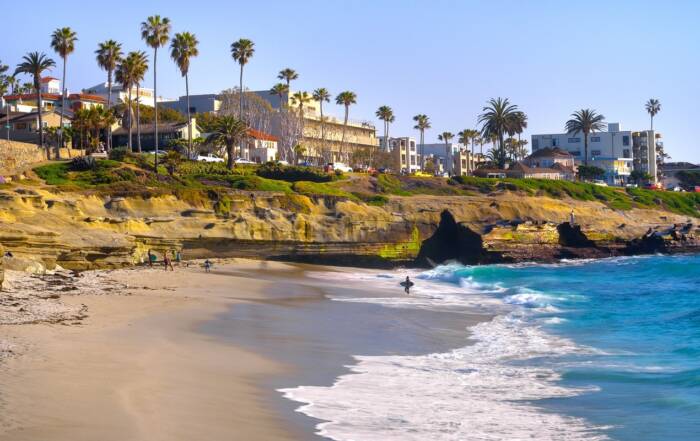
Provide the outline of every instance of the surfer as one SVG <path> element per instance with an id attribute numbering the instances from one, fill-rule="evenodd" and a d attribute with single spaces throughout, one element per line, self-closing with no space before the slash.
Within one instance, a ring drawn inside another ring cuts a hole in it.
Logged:
<path id="1" fill-rule="evenodd" d="M 400 283 L 400 285 L 404 287 L 404 290 L 407 295 L 410 295 L 410 287 L 414 285 L 414 283 L 410 281 L 410 280 L 409 276 L 406 276 L 406 280 L 405 281 Z"/>

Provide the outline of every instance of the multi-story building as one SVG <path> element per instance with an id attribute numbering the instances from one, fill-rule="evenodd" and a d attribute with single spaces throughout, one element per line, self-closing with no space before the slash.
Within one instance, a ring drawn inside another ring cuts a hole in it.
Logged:
<path id="1" fill-rule="evenodd" d="M 305 156 L 312 162 L 321 163 L 325 160 L 349 163 L 354 153 L 361 149 L 377 149 L 379 145 L 375 127 L 371 122 L 348 120 L 346 127 L 343 118 L 331 117 L 324 108 L 323 124 L 320 117 L 320 103 L 313 99 L 304 105 L 303 131 L 299 144 L 305 148 Z M 292 96 L 293 91 L 281 97 L 271 94 L 269 90 L 252 92 L 269 103 L 273 109 L 291 112 L 298 115 L 299 109 Z M 283 133 L 285 129 L 279 120 L 272 124 L 272 135 L 279 138 L 284 138 Z"/>
<path id="2" fill-rule="evenodd" d="M 596 132 L 588 135 L 588 157 L 586 162 L 583 134 L 577 133 L 544 134 L 532 135 L 531 143 L 533 153 L 546 148 L 558 148 L 572 155 L 576 165 L 587 163 L 592 166 L 601 167 L 605 172 L 605 182 L 614 185 L 619 185 L 627 182 L 632 171 L 633 155 L 633 132 L 620 130 L 620 123 L 609 123 L 607 132 Z"/>
<path id="3" fill-rule="evenodd" d="M 388 143 L 388 149 L 385 145 L 385 141 L 384 137 L 380 137 L 379 140 L 381 150 L 388 150 L 392 155 L 395 171 L 398 172 L 410 173 L 420 169 L 420 157 L 417 151 L 415 139 L 410 137 L 389 138 Z"/>
<path id="4" fill-rule="evenodd" d="M 453 153 L 451 175 L 456 176 L 463 176 L 472 175 L 477 168 L 484 160 L 483 156 L 474 153 L 466 149 L 459 149 Z"/>
<path id="5" fill-rule="evenodd" d="M 40 89 L 43 94 L 56 94 L 60 95 L 62 93 L 61 88 L 61 83 L 59 79 L 52 77 L 45 77 L 40 79 Z"/>
<path id="6" fill-rule="evenodd" d="M 150 107 L 154 107 L 156 100 L 154 90 L 149 88 L 140 87 L 138 94 L 136 86 L 132 86 L 132 99 L 134 102 L 138 100 L 142 104 Z M 111 104 L 124 103 L 128 101 L 128 90 L 124 90 L 122 86 L 117 83 L 112 83 Z M 100 96 L 106 101 L 109 95 L 109 90 L 108 83 L 104 82 L 88 88 L 84 89 L 82 93 Z M 159 96 L 157 99 L 158 103 L 165 101 L 173 101 L 171 100 L 167 100 Z"/>
<path id="7" fill-rule="evenodd" d="M 41 94 L 43 110 L 48 111 L 56 109 L 60 110 L 62 103 L 61 81 L 52 77 L 41 78 Z M 12 111 L 25 113 L 36 112 L 37 108 L 37 93 L 16 94 L 8 95 L 3 97 L 3 101 L 8 108 Z M 103 97 L 84 93 L 73 93 L 66 96 L 66 113 L 70 112 L 74 112 L 80 109 L 106 105 L 106 101 Z"/>
<path id="8" fill-rule="evenodd" d="M 633 155 L 633 163 L 634 169 L 650 175 L 653 184 L 658 183 L 661 177 L 658 166 L 662 161 L 659 154 L 663 149 L 663 141 L 661 141 L 661 134 L 652 130 L 646 130 L 632 133 Z"/>
<path id="9" fill-rule="evenodd" d="M 189 95 L 189 110 L 191 115 L 198 113 L 215 113 L 220 110 L 222 102 L 217 94 L 201 94 L 197 95 Z M 177 100 L 160 102 L 161 105 L 175 110 L 185 115 L 187 112 L 187 96 L 181 96 Z"/>

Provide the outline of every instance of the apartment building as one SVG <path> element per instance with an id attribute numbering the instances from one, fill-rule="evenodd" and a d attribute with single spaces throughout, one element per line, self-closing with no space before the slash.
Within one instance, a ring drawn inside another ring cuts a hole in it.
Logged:
<path id="1" fill-rule="evenodd" d="M 391 153 L 394 161 L 396 171 L 399 172 L 411 173 L 420 169 L 420 156 L 417 150 L 415 138 L 409 137 L 402 137 L 392 138 L 390 137 L 388 141 L 388 149 Z M 379 139 L 381 150 L 386 150 L 385 140 L 382 136 Z"/>

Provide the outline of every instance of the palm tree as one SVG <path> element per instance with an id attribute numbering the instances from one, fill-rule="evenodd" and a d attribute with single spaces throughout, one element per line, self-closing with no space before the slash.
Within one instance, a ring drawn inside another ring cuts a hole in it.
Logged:
<path id="1" fill-rule="evenodd" d="M 584 136 L 584 165 L 588 165 L 588 137 L 589 133 L 603 130 L 605 127 L 604 116 L 591 109 L 582 109 L 571 114 L 571 119 L 566 122 L 565 129 L 570 134 L 582 133 Z"/>
<path id="2" fill-rule="evenodd" d="M 521 135 L 523 131 L 527 128 L 528 124 L 527 119 L 528 121 L 527 115 L 521 111 L 516 111 L 513 115 L 508 125 L 509 126 L 507 131 L 510 136 L 518 135 L 518 140 L 520 140 Z"/>
<path id="3" fill-rule="evenodd" d="M 654 130 L 653 125 L 653 120 L 655 116 L 655 115 L 659 113 L 661 109 L 661 104 L 659 100 L 657 99 L 651 98 L 653 99 L 650 99 L 646 102 L 645 107 L 647 111 L 650 115 L 651 123 L 651 130 L 653 131 Z"/>
<path id="4" fill-rule="evenodd" d="M 33 87 L 36 92 L 37 100 L 37 109 L 39 128 L 39 148 L 44 147 L 44 132 L 42 110 L 43 104 L 40 86 L 41 77 L 43 72 L 50 69 L 55 66 L 55 61 L 47 56 L 43 53 L 35 52 L 30 52 L 22 58 L 23 60 L 16 68 L 14 75 L 21 73 L 33 76 Z M 50 151 L 48 146 L 46 146 L 47 159 L 50 159 Z"/>
<path id="5" fill-rule="evenodd" d="M 137 70 L 140 57 L 139 52 L 130 52 L 119 64 L 115 72 L 115 79 L 122 86 L 122 90 L 127 90 L 128 92 L 127 104 L 128 120 L 128 138 L 127 147 L 129 152 L 133 152 L 132 143 L 133 117 L 133 107 L 132 92 L 135 81 L 135 74 Z"/>
<path id="6" fill-rule="evenodd" d="M 286 106 L 283 102 L 284 97 L 288 95 L 289 91 L 289 86 L 283 83 L 276 83 L 270 90 L 270 95 L 277 95 L 280 99 L 280 108 L 279 110 L 281 113 Z"/>
<path id="7" fill-rule="evenodd" d="M 311 95 L 304 91 L 295 92 L 292 96 L 292 104 L 299 107 L 300 127 L 302 127 L 303 132 L 304 120 L 304 105 L 309 103 L 312 99 Z"/>
<path id="8" fill-rule="evenodd" d="M 137 102 L 136 109 L 137 140 L 137 149 L 138 153 L 142 153 L 141 138 L 140 101 L 140 86 L 145 77 L 145 74 L 148 69 L 148 59 L 147 54 L 143 51 L 136 51 L 131 53 L 128 55 L 133 56 L 133 80 L 136 87 Z"/>
<path id="9" fill-rule="evenodd" d="M 70 54 L 74 52 L 77 39 L 77 34 L 69 27 L 55 29 L 51 37 L 51 48 L 63 59 L 62 94 L 60 120 L 56 153 L 56 158 L 60 160 L 60 149 L 63 145 L 63 136 L 64 126 L 63 122 L 64 116 L 66 96 L 66 71 L 67 59 Z"/>
<path id="10" fill-rule="evenodd" d="M 346 132 L 349 114 L 349 109 L 351 105 L 356 104 L 356 99 L 357 97 L 355 93 L 351 91 L 343 91 L 336 96 L 336 104 L 343 105 L 345 110 L 344 117 L 344 123 L 342 132 L 341 143 L 341 150 L 345 148 L 345 142 Z M 343 150 L 341 153 L 345 153 Z"/>
<path id="11" fill-rule="evenodd" d="M 192 130 L 190 110 L 189 89 L 189 70 L 191 58 L 198 56 L 199 52 L 197 47 L 199 43 L 195 35 L 189 32 L 177 33 L 172 40 L 171 45 L 171 57 L 178 67 L 182 75 L 185 79 L 186 91 L 186 97 L 188 133 L 188 155 L 192 155 Z"/>
<path id="12" fill-rule="evenodd" d="M 254 42 L 248 39 L 242 38 L 231 44 L 231 54 L 233 59 L 238 62 L 240 66 L 239 89 L 239 119 L 243 119 L 243 115 L 242 111 L 243 107 L 243 96 L 244 92 L 243 85 L 243 69 L 245 65 L 253 55 L 255 51 L 254 46 Z"/>
<path id="13" fill-rule="evenodd" d="M 154 89 L 154 129 L 155 143 L 154 168 L 156 175 L 158 172 L 158 149 L 159 145 L 158 132 L 157 73 L 157 58 L 158 48 L 165 46 L 168 41 L 171 28 L 170 20 L 166 17 L 162 17 L 158 14 L 147 18 L 141 25 L 141 37 L 154 51 L 153 69 Z"/>
<path id="14" fill-rule="evenodd" d="M 482 108 L 483 113 L 478 117 L 478 123 L 482 125 L 481 130 L 482 136 L 498 140 L 498 146 L 493 153 L 496 157 L 494 159 L 498 164 L 499 169 L 505 167 L 506 158 L 504 140 L 504 135 L 512 125 L 515 114 L 519 112 L 517 106 L 510 103 L 508 99 L 500 98 L 494 99 L 490 99 L 486 106 Z"/>
<path id="15" fill-rule="evenodd" d="M 331 96 L 329 91 L 324 88 L 319 88 L 314 90 L 312 95 L 313 99 L 319 102 L 320 108 L 320 123 L 321 127 L 322 149 L 323 155 L 326 156 L 325 135 L 325 119 L 323 111 L 323 102 L 329 102 Z M 324 159 L 329 160 L 329 158 L 327 157 Z"/>
<path id="16" fill-rule="evenodd" d="M 395 122 L 395 117 L 392 109 L 388 106 L 384 105 L 384 106 L 379 107 L 375 114 L 379 119 L 383 121 L 384 127 L 384 140 L 385 144 L 384 147 L 386 151 L 390 151 L 388 140 L 390 122 L 391 123 Z"/>
<path id="17" fill-rule="evenodd" d="M 471 162 L 472 156 L 473 158 L 474 143 L 476 139 L 479 135 L 479 131 L 472 129 L 464 129 L 458 133 L 458 142 L 468 147 L 471 142 L 472 145 L 471 154 L 467 154 L 468 159 L 467 162 L 467 167 L 469 171 L 473 169 Z"/>
<path id="18" fill-rule="evenodd" d="M 227 151 L 227 165 L 229 169 L 233 169 L 235 165 L 234 158 L 234 153 L 235 145 L 240 143 L 246 135 L 248 128 L 244 122 L 229 115 L 219 117 L 215 120 L 213 129 L 211 133 L 207 138 L 206 142 L 216 145 L 222 145 L 226 147 Z"/>
<path id="19" fill-rule="evenodd" d="M 449 143 L 454 138 L 454 134 L 446 131 L 438 135 L 438 140 L 445 142 L 445 152 L 447 161 L 452 161 L 452 154 Z M 446 163 L 445 165 L 446 171 L 451 171 L 451 165 Z"/>
<path id="20" fill-rule="evenodd" d="M 109 40 L 99 44 L 98 48 L 95 52 L 98 65 L 107 72 L 108 86 L 107 111 L 111 110 L 112 86 L 112 77 L 117 65 L 123 56 L 121 46 L 121 44 L 113 40 Z M 109 127 L 107 135 L 107 151 L 111 150 L 112 146 L 111 127 Z"/>
<path id="21" fill-rule="evenodd" d="M 286 82 L 287 89 L 290 90 L 290 84 L 292 80 L 296 80 L 299 76 L 297 72 L 290 68 L 286 68 L 282 70 L 279 73 L 277 78 Z"/>
<path id="22" fill-rule="evenodd" d="M 431 125 L 428 116 L 424 114 L 419 114 L 412 117 L 416 124 L 413 129 L 419 130 L 420 134 L 420 146 L 419 150 L 420 154 L 420 158 L 421 170 L 423 170 L 425 164 L 424 157 L 424 136 L 425 130 L 430 129 Z"/>

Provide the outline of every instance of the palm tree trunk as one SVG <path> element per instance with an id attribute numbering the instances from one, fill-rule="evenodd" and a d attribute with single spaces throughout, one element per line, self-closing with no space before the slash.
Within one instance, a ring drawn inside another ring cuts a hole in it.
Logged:
<path id="1" fill-rule="evenodd" d="M 56 150 L 56 159 L 60 159 L 60 150 L 63 144 L 63 133 L 64 127 L 63 122 L 65 109 L 66 89 L 65 81 L 66 79 L 66 66 L 67 58 L 65 55 L 63 58 L 62 87 L 62 98 L 60 118 L 59 129 L 59 133 L 58 142 Z"/>
<path id="2" fill-rule="evenodd" d="M 154 156 L 154 170 L 157 176 L 158 172 L 158 146 L 159 142 L 158 137 L 158 121 L 157 82 L 157 46 L 154 50 L 154 61 L 153 65 L 154 73 L 154 137 L 155 135 L 154 143 L 155 147 Z"/>
<path id="3" fill-rule="evenodd" d="M 189 90 L 188 71 L 185 75 L 186 87 L 186 100 L 187 110 L 188 132 L 188 159 L 191 159 L 193 147 L 192 142 L 192 129 L 191 118 L 190 105 Z"/>
<path id="4" fill-rule="evenodd" d="M 326 151 L 325 132 L 325 125 L 323 111 L 323 100 L 321 100 L 320 103 L 321 128 L 321 130 L 322 146 L 321 144 L 322 151 L 322 155 L 326 161 L 329 158 Z"/>
<path id="5" fill-rule="evenodd" d="M 242 109 L 243 111 L 243 68 L 243 64 L 240 65 L 239 86 L 239 120 L 242 120 L 243 116 Z"/>
<path id="6" fill-rule="evenodd" d="M 141 138 L 141 132 L 140 109 L 140 81 L 137 85 L 137 105 L 136 109 L 137 137 L 137 149 L 138 153 L 142 153 Z"/>
<path id="7" fill-rule="evenodd" d="M 653 120 L 654 116 L 652 114 L 650 118 L 651 120 L 651 126 L 650 130 L 654 131 L 652 130 L 654 130 L 653 125 Z"/>
<path id="8" fill-rule="evenodd" d="M 234 168 L 234 144 L 232 143 L 228 143 L 227 146 L 227 167 L 231 170 L 235 169 Z"/>
<path id="9" fill-rule="evenodd" d="M 46 148 L 46 152 L 47 160 L 51 159 L 50 158 L 50 150 L 48 146 L 44 146 L 44 133 L 43 124 L 42 107 L 43 103 L 42 100 L 42 96 L 40 88 L 38 76 L 35 79 L 35 87 L 37 95 L 37 106 L 39 137 L 39 148 Z"/>
<path id="10" fill-rule="evenodd" d="M 128 130 L 128 151 L 129 153 L 133 152 L 132 141 L 132 133 L 133 121 L 132 114 L 133 116 L 132 110 L 133 112 L 132 105 L 132 88 L 129 84 L 128 103 L 128 121 L 129 125 Z"/>
<path id="11" fill-rule="evenodd" d="M 588 134 L 584 132 L 584 156 L 585 154 L 584 161 L 584 165 L 588 166 Z"/>
<path id="12" fill-rule="evenodd" d="M 108 71 L 108 91 L 107 108 L 108 112 L 111 112 L 111 108 L 112 86 L 112 71 L 110 68 Z M 112 142 L 111 125 L 107 128 L 107 137 L 106 144 L 108 153 L 112 147 Z"/>

